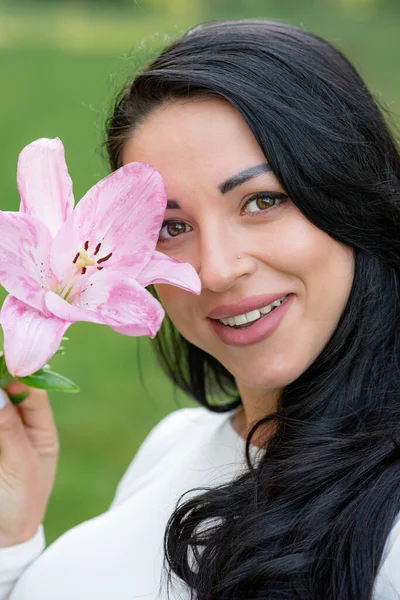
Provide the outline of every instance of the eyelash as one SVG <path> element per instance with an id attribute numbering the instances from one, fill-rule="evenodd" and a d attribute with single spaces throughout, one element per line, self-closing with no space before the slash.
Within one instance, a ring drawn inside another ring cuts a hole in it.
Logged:
<path id="1" fill-rule="evenodd" d="M 242 211 L 252 202 L 263 198 L 267 198 L 270 200 L 280 200 L 279 204 L 284 202 L 289 198 L 284 194 L 276 192 L 260 192 L 253 195 L 248 199 L 246 200 L 241 209 L 241 214 L 247 214 Z M 262 213 L 273 210 L 278 207 L 275 204 L 274 206 L 262 209 L 258 211 L 251 211 L 248 213 L 251 217 L 255 217 L 257 213 Z M 160 232 L 161 233 L 162 229 L 167 226 L 173 223 L 185 223 L 182 221 L 170 219 L 163 222 Z M 173 240 L 174 238 L 179 237 L 179 234 L 165 239 L 159 238 L 159 243 L 167 243 Z M 187 231 L 182 232 L 187 234 Z M 186 222 L 184 226 L 187 226 Z"/>
<path id="2" fill-rule="evenodd" d="M 266 198 L 270 200 L 281 200 L 283 203 L 288 197 L 284 194 L 276 192 L 260 192 L 253 195 L 248 199 L 245 202 L 242 208 L 242 210 L 248 206 L 252 202 L 259 199 Z M 276 208 L 276 204 L 274 206 L 262 209 L 258 211 L 249 211 L 256 213 L 261 212 L 261 213 L 273 210 Z"/>

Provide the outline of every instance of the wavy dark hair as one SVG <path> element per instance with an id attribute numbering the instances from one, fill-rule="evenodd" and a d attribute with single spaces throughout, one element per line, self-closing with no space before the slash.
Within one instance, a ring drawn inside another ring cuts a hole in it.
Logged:
<path id="1" fill-rule="evenodd" d="M 112 169 L 120 167 L 122 149 L 138 124 L 163 102 L 202 95 L 225 98 L 240 112 L 255 136 L 275 174 L 297 207 L 310 221 L 337 241 L 354 248 L 355 274 L 347 304 L 332 338 L 310 367 L 282 391 L 276 411 L 257 422 L 246 439 L 247 471 L 237 479 L 217 488 L 203 488 L 198 496 L 177 505 L 165 531 L 164 546 L 170 584 L 172 571 L 189 586 L 196 600 L 370 600 L 387 536 L 400 509 L 400 155 L 382 113 L 356 70 L 338 50 L 318 36 L 286 24 L 256 20 L 233 20 L 199 25 L 169 46 L 121 92 L 108 123 L 107 146 Z M 216 359 L 186 341 L 167 320 L 156 340 L 163 367 L 178 386 L 211 411 L 227 411 L 242 404 L 232 376 Z M 267 421 L 275 424 L 275 433 L 266 440 L 257 464 L 251 463 L 249 445 L 255 430 Z M 224 393 L 227 404 L 215 403 L 212 396 L 217 389 Z M 200 527 L 210 520 L 217 519 L 211 528 Z"/>

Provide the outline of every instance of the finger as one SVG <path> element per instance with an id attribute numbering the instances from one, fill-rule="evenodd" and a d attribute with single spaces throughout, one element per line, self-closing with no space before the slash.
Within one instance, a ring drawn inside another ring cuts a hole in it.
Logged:
<path id="1" fill-rule="evenodd" d="M 17 381 L 13 381 L 7 388 L 7 392 L 11 394 L 20 394 L 24 392 L 30 393 L 26 399 L 17 405 L 17 409 L 25 426 L 35 430 L 52 432 L 56 430 L 54 419 L 48 396 L 46 391 L 29 387 Z"/>
<path id="2" fill-rule="evenodd" d="M 0 456 L 2 461 L 16 463 L 19 459 L 19 457 L 23 456 L 27 441 L 25 431 L 16 407 L 11 403 L 6 393 L 0 389 Z"/>

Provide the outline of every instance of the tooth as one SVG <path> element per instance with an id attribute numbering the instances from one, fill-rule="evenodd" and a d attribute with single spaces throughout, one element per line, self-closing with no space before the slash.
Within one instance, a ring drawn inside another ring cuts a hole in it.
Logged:
<path id="1" fill-rule="evenodd" d="M 286 296 L 283 297 L 275 301 L 271 304 L 257 310 L 257 309 L 244 314 L 233 317 L 223 319 L 219 319 L 224 325 L 235 326 L 239 325 L 243 325 L 247 323 L 253 322 L 259 319 L 263 315 L 268 314 L 274 307 L 278 307 L 285 300 Z"/>
<path id="2" fill-rule="evenodd" d="M 247 323 L 247 319 L 245 315 L 240 315 L 233 317 L 234 324 L 237 325 L 242 325 Z"/>
<path id="3" fill-rule="evenodd" d="M 247 322 L 252 322 L 260 318 L 261 314 L 259 310 L 254 310 L 247 313 L 246 312 L 246 316 Z"/>
<path id="4" fill-rule="evenodd" d="M 272 306 L 270 305 L 267 306 L 259 309 L 259 310 L 261 314 L 267 314 L 272 310 Z"/>

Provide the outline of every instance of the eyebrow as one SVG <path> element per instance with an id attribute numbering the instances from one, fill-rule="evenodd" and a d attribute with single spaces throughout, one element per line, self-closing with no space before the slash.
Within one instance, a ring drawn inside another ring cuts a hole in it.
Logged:
<path id="1" fill-rule="evenodd" d="M 259 176 L 272 170 L 268 163 L 263 163 L 242 171 L 224 181 L 218 186 L 221 194 L 225 194 L 231 191 L 236 187 L 248 181 L 249 180 Z M 175 200 L 169 199 L 167 203 L 166 209 L 180 209 L 180 204 Z"/>
<path id="2" fill-rule="evenodd" d="M 264 163 L 244 170 L 229 178 L 225 181 L 219 185 L 219 189 L 222 194 L 225 194 L 231 191 L 236 187 L 246 182 L 247 181 L 260 175 L 271 171 L 272 169 L 268 163 Z"/>
<path id="3" fill-rule="evenodd" d="M 167 203 L 166 208 L 169 209 L 180 209 L 180 207 L 179 203 L 175 200 L 167 200 Z"/>

